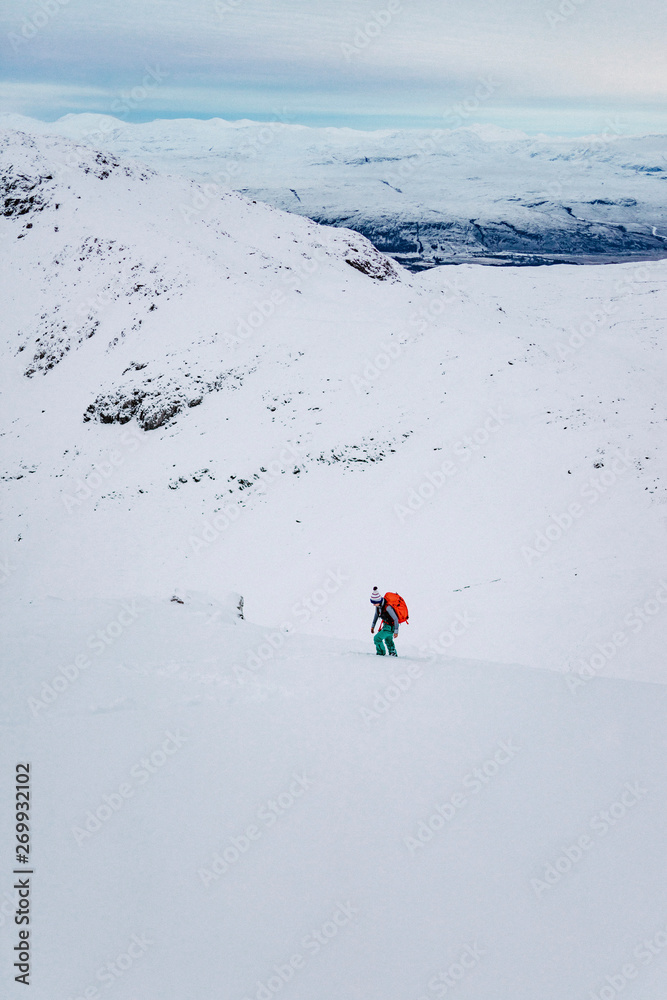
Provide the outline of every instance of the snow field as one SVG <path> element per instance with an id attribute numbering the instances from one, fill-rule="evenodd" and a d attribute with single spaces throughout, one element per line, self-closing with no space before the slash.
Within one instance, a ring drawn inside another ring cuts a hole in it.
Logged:
<path id="1" fill-rule="evenodd" d="M 190 182 L 103 160 L 60 139 L 4 135 L 2 169 L 21 172 L 24 213 L 3 217 L 5 327 L 2 372 L 3 446 L 0 580 L 3 590 L 2 802 L 12 801 L 15 763 L 32 762 L 34 998 L 252 1000 L 418 1000 L 438 996 L 496 1000 L 663 999 L 665 988 L 663 896 L 665 539 L 664 264 L 496 269 L 467 265 L 408 276 L 353 233 L 327 229 L 236 196 L 209 192 L 199 214 L 185 220 L 179 207 L 198 196 Z M 372 585 L 404 595 L 412 623 L 400 629 L 398 660 L 375 657 L 370 633 Z M 16 945 L 14 875 L 0 871 L 0 939 L 5 956 Z M 7 962 L 0 972 L 8 996 L 20 995 Z M 12 842 L 12 815 L 0 810 L 1 839 Z"/>
<path id="2" fill-rule="evenodd" d="M 232 617 L 232 607 L 184 592 L 184 604 L 137 598 L 135 620 L 52 702 L 34 714 L 30 699 L 77 650 L 90 647 L 122 613 L 122 602 L 44 601 L 21 609 L 12 605 L 4 630 L 9 657 L 31 665 L 15 675 L 5 700 L 9 760 L 31 754 L 33 785 L 36 826 L 34 939 L 39 942 L 33 989 L 37 998 L 98 996 L 191 995 L 253 1000 L 257 996 L 338 997 L 343 991 L 371 997 L 470 996 L 562 997 L 600 992 L 628 961 L 638 968 L 631 987 L 657 1000 L 665 986 L 659 954 L 637 959 L 632 952 L 665 931 L 662 897 L 657 888 L 664 814 L 664 757 L 655 736 L 664 707 L 662 686 L 596 677 L 574 699 L 553 671 L 448 658 L 381 660 L 365 655 L 368 644 L 294 633 L 254 672 L 235 670 L 272 632 Z M 3 941 L 13 940 L 13 924 L 0 927 Z"/>

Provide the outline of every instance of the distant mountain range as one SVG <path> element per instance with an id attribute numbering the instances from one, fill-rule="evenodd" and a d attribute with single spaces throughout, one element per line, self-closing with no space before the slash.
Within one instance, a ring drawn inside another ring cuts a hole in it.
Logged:
<path id="1" fill-rule="evenodd" d="M 0 125 L 33 133 L 55 134 L 212 185 L 210 192 L 232 188 L 252 198 L 326 224 L 354 229 L 411 270 L 467 261 L 502 264 L 614 262 L 667 255 L 667 136 L 661 135 L 627 136 L 608 134 L 578 139 L 531 136 L 490 126 L 472 126 L 449 130 L 401 130 L 366 132 L 336 128 L 312 128 L 275 121 L 165 120 L 130 125 L 109 116 L 71 115 L 49 124 L 15 115 L 0 116 Z"/>

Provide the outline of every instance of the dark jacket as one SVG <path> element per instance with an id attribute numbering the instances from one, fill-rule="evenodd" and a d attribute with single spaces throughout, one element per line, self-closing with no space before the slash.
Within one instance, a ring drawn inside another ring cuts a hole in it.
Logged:
<path id="1" fill-rule="evenodd" d="M 376 606 L 375 615 L 372 625 L 374 629 L 379 618 L 382 620 L 383 624 L 389 625 L 393 630 L 394 636 L 397 636 L 399 631 L 399 624 L 397 615 L 395 611 L 391 606 L 387 604 L 386 600 L 383 598 L 380 605 Z"/>

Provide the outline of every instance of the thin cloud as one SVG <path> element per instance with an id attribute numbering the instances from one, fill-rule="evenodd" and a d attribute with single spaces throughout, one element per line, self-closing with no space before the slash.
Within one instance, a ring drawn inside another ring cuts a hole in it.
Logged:
<path id="1" fill-rule="evenodd" d="M 320 115 L 338 124 L 360 120 L 434 122 L 453 104 L 468 97 L 483 76 L 495 79 L 494 95 L 479 115 L 512 127 L 519 106 L 532 128 L 549 127 L 548 107 L 560 101 L 560 114 L 599 107 L 660 122 L 667 94 L 660 26 L 667 22 L 665 0 L 580 0 L 567 6 L 560 0 L 467 0 L 466 4 L 447 4 L 440 0 L 296 0 L 160 0 L 117 0 L 112 6 L 104 0 L 53 0 L 44 9 L 24 0 L 5 0 L 0 29 L 5 80 L 0 108 L 45 117 L 81 110 L 110 113 L 120 94 L 136 88 L 149 67 L 157 68 L 166 81 L 135 115 L 275 115 L 277 107 L 301 121 Z"/>

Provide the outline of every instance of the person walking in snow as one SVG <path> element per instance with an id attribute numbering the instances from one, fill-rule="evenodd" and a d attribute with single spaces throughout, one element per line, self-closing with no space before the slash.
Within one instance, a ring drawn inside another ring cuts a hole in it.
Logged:
<path id="1" fill-rule="evenodd" d="M 394 639 L 398 637 L 399 625 L 398 617 L 393 607 L 391 607 L 381 595 L 377 587 L 374 587 L 370 599 L 375 608 L 375 615 L 371 629 L 373 635 L 377 655 L 385 655 L 385 643 L 389 656 L 397 656 Z M 380 618 L 381 627 L 375 635 L 375 626 Z"/>

